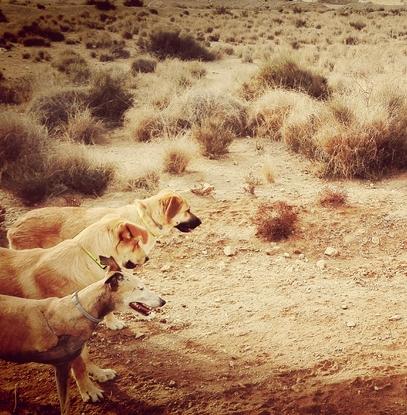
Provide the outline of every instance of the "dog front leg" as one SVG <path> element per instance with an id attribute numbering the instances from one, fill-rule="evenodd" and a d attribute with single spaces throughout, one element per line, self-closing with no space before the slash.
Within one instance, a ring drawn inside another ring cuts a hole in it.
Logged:
<path id="1" fill-rule="evenodd" d="M 85 345 L 81 354 L 82 359 L 86 367 L 88 374 L 95 380 L 99 382 L 105 382 L 115 378 L 117 374 L 113 369 L 104 369 L 99 367 L 92 362 L 91 361 L 89 355 L 88 347 Z"/>
<path id="2" fill-rule="evenodd" d="M 66 362 L 68 363 L 63 363 L 55 366 L 55 374 L 58 396 L 60 404 L 60 409 L 61 415 L 68 415 L 69 413 L 70 402 L 69 395 L 69 374 L 71 367 L 71 362 Z"/>
<path id="3" fill-rule="evenodd" d="M 93 383 L 89 377 L 89 374 L 87 370 L 86 365 L 81 354 L 72 363 L 72 371 L 79 390 L 81 396 L 83 401 L 87 403 L 90 399 L 92 402 L 96 402 L 103 398 L 103 390 L 99 388 Z"/>
<path id="4" fill-rule="evenodd" d="M 117 330 L 122 329 L 127 326 L 126 325 L 123 321 L 116 317 L 113 312 L 111 312 L 105 316 L 104 320 L 106 327 L 112 330 Z"/>

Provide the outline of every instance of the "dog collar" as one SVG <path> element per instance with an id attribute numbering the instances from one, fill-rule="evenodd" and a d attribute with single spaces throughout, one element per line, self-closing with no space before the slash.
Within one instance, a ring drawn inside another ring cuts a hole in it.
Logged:
<path id="1" fill-rule="evenodd" d="M 79 310 L 81 314 L 89 320 L 94 323 L 99 323 L 104 319 L 100 319 L 93 316 L 86 311 L 80 303 L 78 295 L 78 293 L 77 291 L 72 294 L 72 300 L 77 309 Z"/>
<path id="2" fill-rule="evenodd" d="M 140 218 L 148 232 L 152 234 L 155 238 L 159 237 L 160 236 L 159 232 L 158 234 L 154 231 L 152 229 L 149 223 L 145 220 L 145 216 L 146 216 L 143 210 L 141 209 L 140 204 L 139 202 L 136 207 Z M 151 221 L 155 227 L 157 227 L 160 231 L 162 228 L 162 226 L 157 223 L 156 222 L 153 218 L 150 217 Z"/>
<path id="3" fill-rule="evenodd" d="M 102 269 L 105 270 L 106 268 L 106 267 L 102 265 L 94 255 L 88 250 L 81 245 L 80 244 L 80 247 L 86 254 L 88 256 Z"/>

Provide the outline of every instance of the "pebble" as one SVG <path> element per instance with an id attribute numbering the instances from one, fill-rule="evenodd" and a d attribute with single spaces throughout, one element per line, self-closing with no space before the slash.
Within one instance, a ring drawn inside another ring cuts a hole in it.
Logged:
<path id="1" fill-rule="evenodd" d="M 389 321 L 398 321 L 402 319 L 401 315 L 395 314 L 397 315 L 394 315 L 390 317 L 389 316 Z"/>
<path id="2" fill-rule="evenodd" d="M 171 387 L 175 387 L 176 386 L 176 382 L 173 380 L 172 379 L 169 383 L 170 388 Z"/>
<path id="3" fill-rule="evenodd" d="M 305 259 L 305 255 L 302 253 L 300 254 L 299 255 L 299 259 L 302 259 L 300 260 Z"/>
<path id="4" fill-rule="evenodd" d="M 290 253 L 286 252 L 282 255 L 286 258 L 290 258 L 291 257 Z"/>
<path id="5" fill-rule="evenodd" d="M 232 256 L 236 255 L 237 252 L 236 248 L 235 248 L 231 246 L 226 246 L 224 249 L 224 254 L 227 256 Z"/>
<path id="6" fill-rule="evenodd" d="M 344 310 L 347 310 L 348 308 L 348 306 L 344 304 L 340 307 Z"/>
<path id="7" fill-rule="evenodd" d="M 371 240 L 374 245 L 379 245 L 380 241 L 381 240 L 377 237 L 372 237 Z"/>
<path id="8" fill-rule="evenodd" d="M 338 250 L 335 248 L 331 247 L 327 247 L 324 253 L 326 255 L 331 257 L 339 255 L 338 254 Z"/>
<path id="9" fill-rule="evenodd" d="M 346 323 L 347 327 L 352 328 L 356 327 L 356 323 L 353 321 L 349 321 Z"/>
<path id="10" fill-rule="evenodd" d="M 326 269 L 327 265 L 325 260 L 321 259 L 322 260 L 318 260 L 316 263 L 317 268 L 319 268 L 321 270 Z"/>
<path id="11" fill-rule="evenodd" d="M 161 267 L 160 271 L 162 272 L 166 272 L 170 271 L 171 267 L 171 264 L 166 264 L 162 267 Z"/>

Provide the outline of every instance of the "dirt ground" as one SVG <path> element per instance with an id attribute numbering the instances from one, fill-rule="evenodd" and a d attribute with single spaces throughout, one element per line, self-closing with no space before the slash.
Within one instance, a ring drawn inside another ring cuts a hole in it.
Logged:
<path id="1" fill-rule="evenodd" d="M 202 225 L 190 234 L 183 234 L 175 230 L 159 242 L 146 265 L 138 272 L 151 288 L 161 293 L 167 304 L 152 320 L 143 320 L 127 314 L 128 328 L 113 333 L 100 325 L 90 342 L 91 356 L 100 366 L 113 368 L 119 373 L 117 378 L 102 385 L 106 395 L 101 403 L 83 403 L 73 382 L 70 389 L 72 414 L 102 415 L 119 414 L 162 415 L 166 414 L 341 415 L 406 415 L 407 408 L 407 173 L 394 175 L 376 182 L 348 180 L 329 183 L 345 190 L 349 196 L 348 206 L 326 209 L 318 204 L 318 194 L 328 183 L 313 175 L 310 163 L 303 158 L 289 153 L 282 143 L 242 138 L 234 141 L 227 157 L 221 160 L 195 159 L 185 174 L 178 176 L 162 174 L 160 187 L 181 190 L 191 203 L 192 211 L 202 219 Z M 17 414 L 55 415 L 60 412 L 51 368 L 37 364 L 18 365 L 0 361 L 0 415 Z M 260 202 L 284 200 L 296 207 L 300 219 L 294 236 L 280 243 L 264 243 L 256 237 L 252 218 Z M 139 167 L 141 158 L 148 165 L 160 160 L 163 149 L 160 143 L 131 143 L 119 133 L 111 143 L 95 147 L 96 154 L 115 163 L 128 174 Z M 232 58 L 208 64 L 207 86 L 227 88 L 236 74 L 249 72 L 257 66 Z M 243 191 L 244 178 L 249 170 L 258 173 L 265 159 L 271 162 L 276 178 L 275 183 L 259 185 L 253 197 Z M 110 193 L 98 199 L 83 199 L 82 206 L 108 205 L 117 206 L 135 199 L 133 193 Z M 2 203 L 7 209 L 9 223 L 26 209 L 1 192 Z M 216 187 L 213 195 L 204 198 L 195 195 L 189 190 L 203 181 Z M 323 254 L 328 246 L 337 249 L 339 255 L 332 257 Z M 73 201 L 60 197 L 50 204 L 64 205 Z M 235 255 L 225 256 L 224 247 L 230 247 Z"/>
<path id="2" fill-rule="evenodd" d="M 175 179 L 169 176 L 161 179 L 166 186 L 186 192 L 194 211 L 204 221 L 200 228 L 187 235 L 175 231 L 161 241 L 139 274 L 152 288 L 159 291 L 168 303 L 153 321 L 139 321 L 128 315 L 129 327 L 119 332 L 111 332 L 101 326 L 91 341 L 92 354 L 96 362 L 119 371 L 117 379 L 104 384 L 105 400 L 96 404 L 83 404 L 75 387 L 71 387 L 73 413 L 100 414 L 406 414 L 407 328 L 405 306 L 407 299 L 407 180 L 406 173 L 374 183 L 354 181 L 339 183 L 349 194 L 349 206 L 337 209 L 319 207 L 317 202 L 318 192 L 327 184 L 309 173 L 308 163 L 290 154 L 278 143 L 264 143 L 264 155 L 257 155 L 254 140 L 235 140 L 229 157 L 223 161 L 197 160 L 186 174 Z M 51 368 L 37 365 L 18 365 L 2 362 L 0 388 L 2 414 L 10 413 L 17 397 L 17 414 L 57 414 L 58 406 Z M 261 242 L 256 236 L 251 220 L 258 204 L 264 200 L 287 200 L 297 206 L 300 218 L 297 234 L 287 241 L 278 244 Z M 260 186 L 254 198 L 242 192 L 242 173 L 266 156 L 275 164 L 276 183 Z M 113 161 L 126 148 L 128 154 L 140 154 L 143 145 L 124 143 L 110 147 L 105 151 Z M 216 193 L 211 197 L 198 197 L 186 191 L 201 180 L 215 185 Z M 115 204 L 127 202 L 131 194 L 109 194 L 104 199 L 87 201 L 83 204 Z M 338 257 L 330 258 L 323 254 L 328 245 L 340 251 Z M 225 256 L 224 249 L 227 245 L 236 249 L 235 256 Z M 324 258 L 326 268 L 321 269 L 315 264 Z"/>

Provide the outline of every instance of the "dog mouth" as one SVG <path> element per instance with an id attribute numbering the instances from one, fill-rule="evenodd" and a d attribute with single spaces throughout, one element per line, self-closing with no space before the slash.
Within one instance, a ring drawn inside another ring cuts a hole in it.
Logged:
<path id="1" fill-rule="evenodd" d="M 152 308 L 151 308 L 144 304 L 139 302 L 132 302 L 129 304 L 132 309 L 145 316 L 147 316 L 151 314 Z"/>

